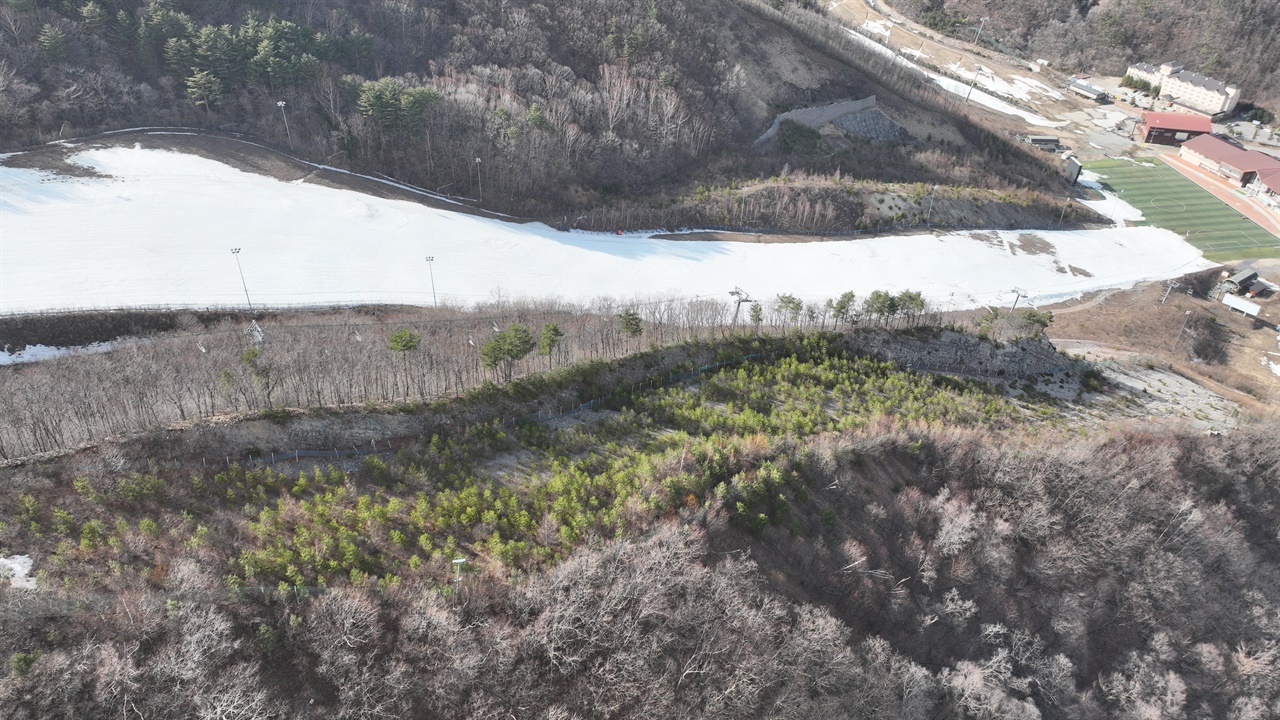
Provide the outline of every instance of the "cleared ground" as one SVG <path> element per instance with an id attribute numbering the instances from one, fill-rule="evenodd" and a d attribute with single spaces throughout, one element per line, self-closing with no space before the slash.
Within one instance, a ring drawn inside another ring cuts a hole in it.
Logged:
<path id="1" fill-rule="evenodd" d="M 1280 239 L 1245 217 L 1156 158 L 1146 158 L 1139 164 L 1131 161 L 1107 159 L 1087 162 L 1084 167 L 1106 177 L 1100 181 L 1107 189 L 1120 195 L 1121 199 L 1144 213 L 1146 219 L 1137 224 L 1156 226 L 1184 234 L 1188 242 L 1202 250 L 1208 259 L 1220 262 L 1239 259 L 1280 256 Z"/>

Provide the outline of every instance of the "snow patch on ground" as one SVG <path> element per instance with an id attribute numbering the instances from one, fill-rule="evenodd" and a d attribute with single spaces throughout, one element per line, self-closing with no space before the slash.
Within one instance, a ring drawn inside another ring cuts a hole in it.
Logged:
<path id="1" fill-rule="evenodd" d="M 1037 80 L 1016 75 L 1012 75 L 1012 80 L 1008 80 L 996 74 L 994 70 L 982 65 L 976 65 L 976 69 L 969 69 L 956 62 L 946 66 L 949 71 L 969 82 L 976 80 L 977 85 L 998 94 L 1028 102 L 1037 102 L 1033 96 L 1042 96 L 1059 100 L 1063 99 L 1063 94 Z"/>
<path id="2" fill-rule="evenodd" d="M 1078 201 L 1083 205 L 1091 208 L 1100 214 L 1112 219 L 1114 222 L 1127 221 L 1137 222 L 1145 219 L 1143 212 L 1125 201 L 1119 196 L 1105 189 L 1099 181 L 1107 177 L 1090 170 L 1082 169 L 1078 178 L 1079 184 L 1095 190 L 1104 195 L 1105 199 L 1093 201 L 1088 200 Z"/>
<path id="3" fill-rule="evenodd" d="M 900 56 L 891 48 L 884 46 L 852 29 L 844 28 L 854 39 L 865 47 L 879 54 L 896 59 L 928 77 L 945 90 L 1003 114 L 1019 117 L 1031 125 L 1056 128 L 1068 125 L 1068 121 L 1053 121 L 1015 106 L 982 90 L 975 88 L 971 89 L 969 84 L 928 71 Z"/>
<path id="4" fill-rule="evenodd" d="M 862 27 L 870 32 L 883 35 L 887 38 L 891 33 L 891 24 L 887 21 L 877 21 L 868 19 L 864 23 Z"/>
<path id="5" fill-rule="evenodd" d="M 34 565 L 29 555 L 14 555 L 8 557 L 0 556 L 0 578 L 8 578 L 11 588 L 30 589 L 36 589 L 36 578 L 28 577 Z"/>
<path id="6" fill-rule="evenodd" d="M 1113 111 L 1102 111 L 1091 117 L 1091 122 L 1098 127 L 1105 129 L 1118 129 L 1123 125 L 1128 123 L 1131 117 L 1124 113 Z"/>
<path id="7" fill-rule="evenodd" d="M 1026 289 L 1034 302 L 1051 302 L 1095 290 L 1172 277 L 1213 266 L 1173 232 L 1150 227 L 1058 232 L 1030 231 L 1041 251 L 1021 251 L 1020 231 L 959 232 L 788 244 L 668 240 L 641 233 L 560 232 L 539 223 L 512 223 L 307 183 L 287 183 L 189 154 L 133 148 L 97 148 L 74 154 L 71 160 L 111 177 L 70 178 L 28 169 L 0 167 L 0 251 L 0 312 L 143 306 L 192 307 L 243 306 L 245 293 L 231 248 L 236 246 L 253 305 L 278 307 L 370 303 L 429 304 L 433 296 L 424 256 L 433 255 L 435 291 L 441 302 L 468 305 L 495 297 L 558 297 L 585 302 L 600 297 L 724 295 L 737 285 L 763 299 L 788 292 L 806 300 L 822 300 L 846 292 L 919 290 L 930 299 L 957 309 L 1010 301 L 1014 285 Z"/>
<path id="8" fill-rule="evenodd" d="M 901 48 L 899 52 L 905 55 L 909 55 L 918 59 L 925 59 L 933 56 L 920 50 L 909 48 Z"/>
<path id="9" fill-rule="evenodd" d="M 22 350 L 11 352 L 5 349 L 0 349 L 0 366 L 41 361 L 72 354 L 87 354 L 107 352 L 112 349 L 111 343 L 95 343 L 87 345 L 74 347 L 64 347 L 37 345 L 29 345 Z"/>
<path id="10" fill-rule="evenodd" d="M 1276 363 L 1265 356 L 1261 356 L 1261 364 L 1266 367 L 1272 372 L 1278 376 L 1280 376 L 1280 363 Z"/>

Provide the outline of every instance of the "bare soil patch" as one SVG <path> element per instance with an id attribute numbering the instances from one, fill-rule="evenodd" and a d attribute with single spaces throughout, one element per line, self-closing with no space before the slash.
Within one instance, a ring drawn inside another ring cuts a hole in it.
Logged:
<path id="1" fill-rule="evenodd" d="M 1261 412 L 1280 395 L 1280 379 L 1263 360 L 1280 361 L 1280 353 L 1274 321 L 1280 317 L 1280 297 L 1256 299 L 1262 306 L 1262 316 L 1254 320 L 1202 295 L 1219 273 L 1214 270 L 1182 278 L 1162 304 L 1168 286 L 1163 283 L 1146 283 L 1125 291 L 1111 291 L 1083 301 L 1047 307 L 1056 317 L 1046 333 L 1061 350 L 1093 360 L 1123 360 L 1166 370 L 1193 380 L 1242 405 L 1248 412 Z M 1185 293 L 1190 287 L 1195 295 Z"/>

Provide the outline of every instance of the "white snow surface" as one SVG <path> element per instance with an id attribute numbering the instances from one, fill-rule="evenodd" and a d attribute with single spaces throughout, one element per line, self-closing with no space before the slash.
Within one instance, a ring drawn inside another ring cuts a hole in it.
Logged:
<path id="1" fill-rule="evenodd" d="M 1063 95 L 1038 80 L 1017 75 L 1012 75 L 1010 80 L 1000 77 L 993 69 L 978 64 L 975 69 L 969 69 L 956 62 L 946 66 L 949 71 L 967 81 L 973 82 L 976 76 L 977 85 L 1002 95 L 1030 102 L 1036 102 L 1032 95 L 1039 95 L 1059 100 L 1063 99 Z"/>
<path id="2" fill-rule="evenodd" d="M 891 24 L 885 20 L 877 21 L 868 19 L 864 23 L 862 27 L 870 32 L 883 35 L 887 37 L 891 35 Z"/>
<path id="3" fill-rule="evenodd" d="M 36 589 L 36 579 L 28 576 L 34 564 L 29 555 L 14 555 L 9 557 L 0 556 L 0 578 L 8 578 L 11 588 Z"/>
<path id="4" fill-rule="evenodd" d="M 70 158 L 111 178 L 78 178 L 0 166 L 0 311 L 13 313 L 82 308 L 158 306 L 173 307 L 243 306 L 246 297 L 231 249 L 236 247 L 253 305 L 286 306 L 379 303 L 431 304 L 433 294 L 424 256 L 432 254 L 435 289 L 441 301 L 465 305 L 495 297 L 556 297 L 577 300 L 611 297 L 724 295 L 737 285 L 763 299 L 787 292 L 807 300 L 822 300 L 850 290 L 862 295 L 874 290 L 920 290 L 925 297 L 958 309 L 1013 300 L 1012 287 L 1026 288 L 1033 303 L 1057 301 L 1102 288 L 1127 287 L 1139 281 L 1169 278 L 1211 266 L 1198 251 L 1172 232 L 1150 227 L 1060 232 L 1030 231 L 1053 246 L 1053 251 L 1033 254 L 1018 249 L 1018 231 L 929 234 L 787 244 L 664 240 L 645 234 L 565 233 L 538 223 L 512 223 L 302 182 L 283 182 L 200 157 L 168 151 L 117 147 L 84 150 Z"/>
<path id="5" fill-rule="evenodd" d="M 111 343 L 103 342 L 74 347 L 65 347 L 38 345 L 29 345 L 19 351 L 10 351 L 0 347 L 0 366 L 7 365 L 41 361 L 72 354 L 109 352 L 112 348 Z"/>
<path id="6" fill-rule="evenodd" d="M 1105 200 L 1087 201 L 1077 201 L 1084 205 L 1089 207 L 1101 215 L 1111 219 L 1115 222 L 1126 221 L 1141 221 L 1145 219 L 1143 212 L 1129 203 L 1123 201 L 1123 197 L 1104 189 L 1099 180 L 1108 177 L 1091 170 L 1082 169 L 1078 178 L 1079 184 L 1096 190 L 1105 196 Z"/>

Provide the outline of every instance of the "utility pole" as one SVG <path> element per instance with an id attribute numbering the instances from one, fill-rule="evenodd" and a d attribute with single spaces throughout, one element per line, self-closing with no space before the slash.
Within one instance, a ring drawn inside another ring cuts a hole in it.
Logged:
<path id="1" fill-rule="evenodd" d="M 930 197 L 930 202 L 927 213 L 926 217 L 926 221 L 925 225 L 928 226 L 930 222 L 933 204 L 935 199 L 936 191 L 938 187 L 937 185 L 933 185 L 931 190 Z"/>
<path id="2" fill-rule="evenodd" d="M 1058 222 L 1059 228 L 1063 223 L 1067 209 L 1070 207 L 1071 199 L 1069 196 L 1064 206 Z"/>
<path id="3" fill-rule="evenodd" d="M 239 247 L 231 249 L 231 252 L 235 257 L 236 262 L 242 282 L 242 286 L 244 290 L 249 310 L 252 314 L 253 310 L 247 287 L 239 257 L 241 250 Z"/>
<path id="4" fill-rule="evenodd" d="M 427 256 L 425 258 L 429 268 L 429 275 L 431 279 L 431 284 L 433 296 L 433 306 L 438 307 L 438 302 L 434 285 L 433 266 L 434 256 Z"/>
<path id="5" fill-rule="evenodd" d="M 1188 309 L 1184 314 L 1184 322 L 1178 333 L 1172 346 L 1171 347 L 1171 353 L 1176 347 L 1181 335 L 1188 323 L 1192 312 Z"/>
<path id="6" fill-rule="evenodd" d="M 468 561 L 464 558 L 457 558 L 452 561 L 455 568 L 455 583 L 460 584 L 461 580 L 461 566 Z"/>
<path id="7" fill-rule="evenodd" d="M 975 61 L 975 75 L 967 93 L 966 92 L 965 103 L 967 104 L 969 101 L 978 77 L 980 70 Z M 975 34 L 974 43 L 977 44 L 981 35 L 982 30 L 989 18 L 987 17 L 982 17 L 979 27 L 976 29 Z"/>
<path id="8" fill-rule="evenodd" d="M 980 24 L 978 28 L 975 32 L 975 36 L 974 43 L 977 44 L 979 43 L 980 37 L 985 24 L 989 19 L 988 17 L 982 17 L 980 20 Z"/>
<path id="9" fill-rule="evenodd" d="M 294 150 L 294 146 L 292 142 L 290 130 L 285 109 L 286 101 L 281 100 L 276 103 L 281 110 L 284 121 L 288 141 L 291 150 Z"/>
<path id="10" fill-rule="evenodd" d="M 1159 304 L 1164 304 L 1173 289 L 1180 286 L 1180 283 L 1172 280 L 1166 281 L 1166 291 Z"/>
<path id="11" fill-rule="evenodd" d="M 979 70 L 975 62 L 975 75 L 966 94 L 965 101 L 967 105 L 969 101 L 978 77 Z"/>
<path id="12" fill-rule="evenodd" d="M 481 172 L 481 158 L 476 156 L 475 161 L 477 174 L 478 192 L 480 202 L 483 202 L 483 188 Z"/>

